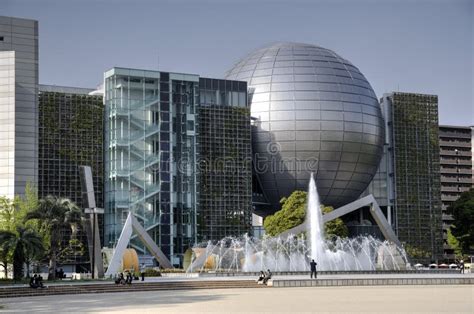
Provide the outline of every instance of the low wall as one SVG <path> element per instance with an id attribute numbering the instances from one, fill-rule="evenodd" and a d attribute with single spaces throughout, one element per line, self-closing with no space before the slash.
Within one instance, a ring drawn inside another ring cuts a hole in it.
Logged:
<path id="1" fill-rule="evenodd" d="M 161 277 L 170 278 L 196 278 L 200 277 L 200 274 L 198 273 L 161 273 Z"/>
<path id="2" fill-rule="evenodd" d="M 289 280 L 280 280 L 276 279 L 269 282 L 269 286 L 278 287 L 308 287 L 331 286 L 379 286 L 402 285 L 474 285 L 474 278 L 378 278 L 376 279 L 327 279 Z"/>
<path id="3" fill-rule="evenodd" d="M 389 271 L 318 271 L 318 275 L 336 275 L 353 274 L 357 275 L 368 274 L 434 274 L 458 274 L 461 272 L 459 270 L 451 269 L 432 269 L 428 270 L 411 270 Z M 249 276 L 258 277 L 260 274 L 260 272 L 204 272 L 195 274 L 199 274 L 199 277 L 221 277 L 244 276 Z M 286 272 L 271 272 L 275 276 L 307 275 L 310 274 L 309 270 L 305 272 L 300 271 Z"/>

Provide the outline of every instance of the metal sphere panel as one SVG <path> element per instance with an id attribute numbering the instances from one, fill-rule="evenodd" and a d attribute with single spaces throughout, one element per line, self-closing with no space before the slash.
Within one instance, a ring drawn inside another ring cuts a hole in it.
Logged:
<path id="1" fill-rule="evenodd" d="M 321 200 L 326 205 L 339 206 L 355 200 L 365 189 L 373 178 L 382 155 L 384 138 L 384 125 L 380 107 L 373 89 L 358 68 L 329 49 L 307 44 L 293 43 L 275 43 L 252 52 L 241 60 L 225 74 L 227 79 L 248 81 L 252 117 L 257 118 L 253 132 L 253 149 L 258 161 L 257 171 L 265 193 L 270 202 L 277 208 L 281 197 L 287 196 L 294 190 L 306 190 L 310 172 L 315 173 Z"/>

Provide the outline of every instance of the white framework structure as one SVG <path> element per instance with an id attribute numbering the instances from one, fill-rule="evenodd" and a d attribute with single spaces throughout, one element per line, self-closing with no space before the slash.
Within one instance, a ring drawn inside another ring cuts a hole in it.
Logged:
<path id="1" fill-rule="evenodd" d="M 341 207 L 333 211 L 322 216 L 323 218 L 323 223 L 328 222 L 361 208 L 366 206 L 370 206 L 370 212 L 385 238 L 400 247 L 401 247 L 401 243 L 395 233 L 386 219 L 377 202 L 372 194 L 371 194 Z M 306 221 L 299 225 L 280 234 L 280 236 L 296 235 L 309 229 L 309 225 L 308 221 Z"/>
<path id="2" fill-rule="evenodd" d="M 157 260 L 162 268 L 173 268 L 173 267 L 170 261 L 156 244 L 131 212 L 129 212 L 121 233 L 105 275 L 107 277 L 114 275 L 118 272 L 121 266 L 124 253 L 130 241 L 133 231 Z"/>

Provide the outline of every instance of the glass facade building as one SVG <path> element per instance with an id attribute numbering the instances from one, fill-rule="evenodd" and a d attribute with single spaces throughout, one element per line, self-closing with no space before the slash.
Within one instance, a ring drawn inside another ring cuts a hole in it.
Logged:
<path id="1" fill-rule="evenodd" d="M 14 195 L 23 195 L 28 181 L 36 186 L 38 167 L 38 111 L 37 107 L 38 99 L 38 22 L 33 20 L 0 16 L 0 123 L 1 127 L 0 132 L 0 195 L 13 199 Z"/>
<path id="2" fill-rule="evenodd" d="M 165 254 L 170 257 L 173 263 L 178 263 L 176 254 L 196 242 L 196 154 L 195 111 L 198 100 L 199 76 L 118 68 L 114 68 L 105 73 L 105 143 L 106 147 L 105 158 L 106 193 L 105 204 L 105 245 L 112 247 L 117 241 L 129 211 L 133 212 Z M 134 243 L 135 248 L 144 251 L 139 243 Z"/>
<path id="3" fill-rule="evenodd" d="M 236 236 L 251 232 L 252 194 L 252 169 L 250 111 L 247 102 L 247 83 L 243 82 L 200 78 L 200 102 L 198 108 L 197 128 L 198 132 L 199 176 L 198 237 L 199 241 L 214 240 L 219 240 L 227 236 Z"/>
<path id="4" fill-rule="evenodd" d="M 200 240 L 216 240 L 228 235 L 238 235 L 250 230 L 251 220 L 251 160 L 250 115 L 247 105 L 247 87 L 245 82 L 230 81 L 201 78 L 196 75 L 118 68 L 114 68 L 105 73 L 105 232 L 104 246 L 113 247 L 117 241 L 128 213 L 132 211 L 157 244 L 175 265 L 181 265 L 184 251 Z M 142 253 L 147 253 L 142 244 L 132 241 L 132 246 Z"/>
<path id="5" fill-rule="evenodd" d="M 412 257 L 421 261 L 434 261 L 443 257 L 442 218 L 438 129 L 438 96 L 419 94 L 394 92 L 390 94 L 385 94 L 381 100 L 386 119 L 389 145 L 386 156 L 389 163 L 389 173 L 387 183 L 388 203 L 393 205 L 393 224 L 400 241 L 405 244 L 408 252 L 412 252 Z"/>

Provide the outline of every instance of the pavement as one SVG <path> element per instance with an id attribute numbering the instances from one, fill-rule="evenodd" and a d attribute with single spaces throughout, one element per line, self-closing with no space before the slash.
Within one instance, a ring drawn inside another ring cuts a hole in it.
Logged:
<path id="1" fill-rule="evenodd" d="M 28 297 L 0 300 L 0 312 L 9 313 L 133 313 L 260 313 L 264 312 L 275 313 L 426 313 L 474 313 L 474 286 L 470 285 L 446 286 L 405 286 L 321 287 L 265 289 L 232 289 L 142 292 L 135 292 L 127 294 L 105 294 L 62 296 Z"/>

